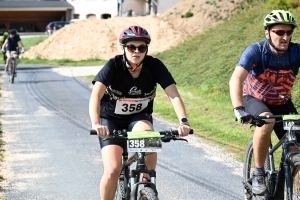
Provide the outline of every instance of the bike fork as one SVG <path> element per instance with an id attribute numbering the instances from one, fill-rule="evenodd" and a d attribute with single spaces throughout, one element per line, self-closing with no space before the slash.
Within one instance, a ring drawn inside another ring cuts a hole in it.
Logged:
<path id="1" fill-rule="evenodd" d="M 290 153 L 288 153 L 289 151 L 290 146 L 289 143 L 286 142 L 282 144 L 283 148 L 283 153 L 284 157 L 283 158 L 285 159 L 283 164 L 284 168 L 285 178 L 286 183 L 286 187 L 288 198 L 290 200 L 292 200 L 293 191 L 292 188 L 292 181 L 290 168 L 289 164 L 290 160 Z"/>

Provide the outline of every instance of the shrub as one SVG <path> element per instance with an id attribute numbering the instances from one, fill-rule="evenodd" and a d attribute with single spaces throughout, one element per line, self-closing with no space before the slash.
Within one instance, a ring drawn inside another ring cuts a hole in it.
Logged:
<path id="1" fill-rule="evenodd" d="M 185 18 L 188 18 L 193 16 L 193 13 L 189 11 L 185 13 Z"/>

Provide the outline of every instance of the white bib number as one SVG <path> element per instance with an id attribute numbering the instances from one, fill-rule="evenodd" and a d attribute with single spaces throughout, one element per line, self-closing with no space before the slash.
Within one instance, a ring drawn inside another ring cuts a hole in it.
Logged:
<path id="1" fill-rule="evenodd" d="M 127 115 L 141 112 L 143 110 L 148 106 L 149 99 L 147 98 L 143 98 L 145 99 L 121 99 L 116 101 L 116 105 L 115 112 L 116 114 Z"/>
<path id="2" fill-rule="evenodd" d="M 128 136 L 128 152 L 161 152 L 162 147 L 162 143 L 160 134 L 158 132 L 142 131 L 136 131 L 132 132 L 127 132 Z"/>

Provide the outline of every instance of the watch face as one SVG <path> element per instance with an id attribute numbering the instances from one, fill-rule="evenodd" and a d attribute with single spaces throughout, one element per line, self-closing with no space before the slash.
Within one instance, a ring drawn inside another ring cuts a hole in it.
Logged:
<path id="1" fill-rule="evenodd" d="M 188 122 L 187 118 L 183 118 L 182 117 L 181 122 Z"/>

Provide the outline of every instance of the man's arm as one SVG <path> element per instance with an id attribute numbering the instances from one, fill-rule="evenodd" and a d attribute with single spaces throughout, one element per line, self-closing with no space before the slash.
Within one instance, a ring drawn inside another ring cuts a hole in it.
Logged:
<path id="1" fill-rule="evenodd" d="M 242 67 L 241 66 L 237 66 L 234 71 L 229 82 L 230 95 L 233 107 L 243 106 L 243 101 L 242 97 L 243 95 L 243 87 L 244 81 L 246 78 L 249 72 Z"/>

